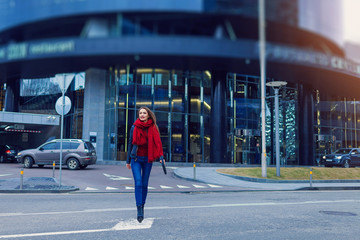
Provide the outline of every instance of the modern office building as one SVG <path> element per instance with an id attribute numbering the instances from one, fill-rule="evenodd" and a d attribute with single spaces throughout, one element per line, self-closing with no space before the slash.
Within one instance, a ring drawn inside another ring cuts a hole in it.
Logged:
<path id="1" fill-rule="evenodd" d="M 137 109 L 141 106 L 147 106 L 155 112 L 168 161 L 185 162 L 259 164 L 258 145 L 261 135 L 260 73 L 258 39 L 258 3 L 254 0 L 102 0 L 0 0 L 0 103 L 3 110 L 0 114 L 0 142 L 19 143 L 25 148 L 35 147 L 48 139 L 60 136 L 59 116 L 55 110 L 55 104 L 61 93 L 58 82 L 65 78 L 73 79 L 65 94 L 71 99 L 71 110 L 65 117 L 64 137 L 91 139 L 96 145 L 99 160 L 108 161 L 125 160 L 129 130 L 137 115 Z M 321 154 L 327 153 L 340 147 L 360 146 L 360 114 L 359 95 L 360 65 L 344 58 L 344 53 L 339 44 L 341 40 L 341 30 L 338 25 L 328 24 L 341 22 L 341 1 L 335 0 L 330 1 L 280 0 L 266 1 L 266 52 L 266 81 L 286 81 L 287 85 L 280 89 L 280 146 L 282 165 L 314 165 Z M 275 128 L 274 89 L 266 87 L 266 137 L 268 164 L 274 164 Z M 331 18 L 323 18 L 330 12 Z"/>

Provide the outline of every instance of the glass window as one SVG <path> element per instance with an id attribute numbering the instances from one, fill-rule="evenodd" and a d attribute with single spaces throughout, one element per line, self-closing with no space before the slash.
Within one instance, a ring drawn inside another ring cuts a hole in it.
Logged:
<path id="1" fill-rule="evenodd" d="M 184 84 L 186 76 L 181 72 L 177 71 L 173 73 L 172 86 L 172 93 L 171 91 L 172 99 L 172 112 L 184 112 L 185 110 L 185 101 L 187 92 L 185 90 L 185 84 Z"/>
<path id="2" fill-rule="evenodd" d="M 159 128 L 161 140 L 163 145 L 164 156 L 168 158 L 171 150 L 170 149 L 171 146 L 169 144 L 169 113 L 158 112 L 154 112 L 156 116 L 157 120 L 157 124 Z"/>
<path id="3" fill-rule="evenodd" d="M 91 150 L 95 150 L 94 146 L 89 142 L 86 142 L 84 143 L 85 149 Z M 76 149 L 78 148 L 77 146 Z"/>
<path id="4" fill-rule="evenodd" d="M 173 113 L 175 114 L 172 114 L 172 149 L 171 148 L 172 154 L 172 161 L 174 161 L 179 162 L 177 161 L 185 162 L 186 160 L 186 147 L 187 143 L 186 138 L 187 134 L 187 130 L 185 127 L 185 119 L 183 114 L 177 113 Z"/>
<path id="5" fill-rule="evenodd" d="M 55 76 L 54 78 L 50 78 L 32 79 L 21 79 L 20 82 L 20 96 L 24 97 L 29 96 L 49 95 L 61 93 L 61 91 L 57 82 L 56 81 Z"/>
<path id="6" fill-rule="evenodd" d="M 46 150 L 55 150 L 60 149 L 60 143 L 58 142 L 52 142 L 54 143 L 49 143 L 42 146 L 43 149 Z"/>
<path id="7" fill-rule="evenodd" d="M 71 142 L 70 145 L 70 149 L 77 149 L 80 145 L 80 143 Z M 85 145 L 86 147 L 86 144 Z"/>
<path id="8" fill-rule="evenodd" d="M 189 152 L 190 156 L 188 160 L 196 162 L 201 162 L 202 160 L 202 142 L 200 129 L 200 116 L 194 115 L 190 115 L 189 122 L 189 134 L 190 138 L 189 141 Z"/>
<path id="9" fill-rule="evenodd" d="M 131 69 L 129 73 L 125 70 L 120 70 L 119 83 L 119 93 L 118 95 L 119 107 L 123 107 L 134 108 L 135 106 L 135 96 L 136 98 L 135 91 L 136 87 L 134 83 L 134 76 L 131 71 Z"/>
<path id="10" fill-rule="evenodd" d="M 154 98 L 155 100 L 154 105 L 154 109 L 158 111 L 164 111 L 168 112 L 169 110 L 169 88 L 170 72 L 166 70 L 159 69 L 155 69 L 154 72 Z"/>
<path id="11" fill-rule="evenodd" d="M 71 149 L 71 147 L 70 142 L 64 141 L 62 144 L 63 145 L 62 148 L 65 149 Z M 61 146 L 61 144 L 59 145 Z"/>

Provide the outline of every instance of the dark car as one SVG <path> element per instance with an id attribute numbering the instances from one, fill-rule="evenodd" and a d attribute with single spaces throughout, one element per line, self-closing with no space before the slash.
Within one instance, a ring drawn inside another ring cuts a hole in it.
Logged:
<path id="1" fill-rule="evenodd" d="M 68 168 L 72 170 L 79 169 L 83 169 L 92 164 L 96 164 L 97 157 L 95 149 L 90 141 L 78 139 L 63 139 L 62 154 L 63 152 L 62 163 L 63 165 L 67 165 Z M 52 165 L 54 161 L 56 165 L 60 165 L 60 148 L 61 140 L 57 139 L 45 143 L 35 149 L 24 150 L 18 153 L 17 158 L 18 158 L 18 162 L 24 164 L 24 168 L 30 168 L 36 163 L 38 167 L 42 167 L 45 165 Z"/>
<path id="2" fill-rule="evenodd" d="M 1 163 L 6 162 L 17 162 L 16 157 L 17 153 L 19 152 L 19 148 L 15 146 L 9 145 L 3 144 L 5 145 L 0 145 L 0 161 Z"/>
<path id="3" fill-rule="evenodd" d="M 332 167 L 334 166 L 347 168 L 351 167 L 360 166 L 360 149 L 358 148 L 341 148 L 334 152 L 334 153 L 323 156 L 323 162 L 325 167 Z"/>

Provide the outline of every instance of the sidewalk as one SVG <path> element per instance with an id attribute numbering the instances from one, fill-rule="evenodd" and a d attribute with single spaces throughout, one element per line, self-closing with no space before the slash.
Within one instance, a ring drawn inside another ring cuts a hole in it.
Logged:
<path id="1" fill-rule="evenodd" d="M 194 180 L 194 169 L 191 167 L 184 167 L 182 168 L 178 168 L 174 170 L 174 174 L 179 177 L 185 179 L 193 181 L 197 181 L 212 184 L 244 188 L 250 190 L 259 190 L 278 191 L 311 190 L 360 190 L 360 181 L 346 180 L 338 180 L 320 181 L 322 182 L 314 181 L 312 183 L 312 188 L 309 181 L 288 181 L 285 183 L 280 181 L 268 182 L 257 182 L 262 180 L 260 179 L 255 179 L 247 178 L 249 181 L 242 180 L 241 177 L 232 176 L 218 173 L 216 170 L 222 167 L 196 167 L 195 178 Z"/>

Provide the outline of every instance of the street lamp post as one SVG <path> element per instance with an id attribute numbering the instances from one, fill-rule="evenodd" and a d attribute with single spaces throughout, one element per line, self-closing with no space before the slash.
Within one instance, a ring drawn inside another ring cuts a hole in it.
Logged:
<path id="1" fill-rule="evenodd" d="M 266 140 L 265 123 L 266 125 L 265 109 L 266 109 L 265 105 L 266 85 L 265 87 L 266 79 L 266 34 L 265 27 L 266 29 L 265 12 L 265 0 L 258 0 L 259 20 L 259 49 L 260 69 L 261 83 L 260 87 L 261 91 L 261 124 L 262 122 L 261 129 L 261 148 L 262 150 L 261 159 L 262 177 L 266 178 L 267 176 L 266 150 Z"/>
<path id="2" fill-rule="evenodd" d="M 272 81 L 274 82 L 270 82 L 266 83 L 266 87 L 267 86 L 273 87 L 275 94 L 275 141 L 276 147 L 275 145 L 276 155 L 276 176 L 280 176 L 280 153 L 279 134 L 279 88 L 282 86 L 284 86 L 288 83 L 284 81 Z"/>

